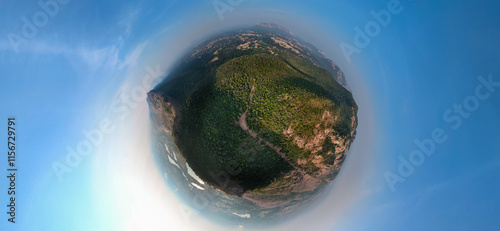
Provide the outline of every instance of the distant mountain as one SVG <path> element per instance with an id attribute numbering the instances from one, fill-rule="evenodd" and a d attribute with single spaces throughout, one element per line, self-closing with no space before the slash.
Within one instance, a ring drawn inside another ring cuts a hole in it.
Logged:
<path id="1" fill-rule="evenodd" d="M 291 36 L 295 39 L 299 41 L 310 49 L 314 54 L 317 58 L 316 60 L 317 64 L 324 68 L 330 72 L 337 82 L 345 88 L 349 90 L 349 87 L 343 73 L 337 65 L 331 60 L 325 57 L 325 53 L 312 45 L 304 41 L 297 37 L 294 33 L 287 29 L 279 25 L 271 23 L 258 23 L 257 26 L 264 28 L 274 29 L 272 30 L 280 31 L 286 35 Z"/>

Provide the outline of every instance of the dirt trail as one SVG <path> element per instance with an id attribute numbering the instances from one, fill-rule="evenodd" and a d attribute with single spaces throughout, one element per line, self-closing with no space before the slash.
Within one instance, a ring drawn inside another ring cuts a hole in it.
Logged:
<path id="1" fill-rule="evenodd" d="M 253 84 L 251 88 L 248 106 L 244 113 L 241 115 L 237 123 L 243 131 L 246 131 L 251 136 L 256 139 L 258 139 L 259 143 L 263 143 L 267 146 L 273 150 L 284 160 L 296 170 L 300 172 L 305 175 L 306 174 L 307 174 L 303 169 L 299 168 L 293 163 L 288 158 L 285 153 L 281 152 L 281 147 L 276 146 L 272 144 L 266 140 L 260 138 L 256 132 L 249 129 L 246 120 L 247 113 L 251 105 L 252 98 L 254 94 L 255 90 L 255 84 Z"/>
<path id="2" fill-rule="evenodd" d="M 253 84 L 251 88 L 248 106 L 244 113 L 240 116 L 238 123 L 242 130 L 248 132 L 253 138 L 257 138 L 257 133 L 249 129 L 246 120 L 246 115 L 251 105 L 251 101 L 255 91 L 255 85 Z"/>

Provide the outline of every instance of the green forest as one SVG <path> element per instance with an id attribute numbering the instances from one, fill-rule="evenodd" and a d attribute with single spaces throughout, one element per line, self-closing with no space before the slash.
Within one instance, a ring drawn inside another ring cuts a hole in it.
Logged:
<path id="1" fill-rule="evenodd" d="M 292 51 L 277 46 L 273 41 L 264 35 L 260 42 L 276 50 L 275 54 L 269 54 L 267 47 L 241 51 L 235 48 L 240 42 L 230 40 L 224 44 L 215 44 L 196 59 L 186 59 L 164 84 L 160 85 L 153 90 L 181 102 L 180 119 L 174 129 L 174 137 L 178 146 L 190 165 L 202 179 L 214 185 L 220 183 L 212 176 L 227 170 L 227 166 L 236 164 L 242 171 L 230 179 L 240 185 L 244 191 L 264 187 L 295 168 L 287 162 L 274 150 L 264 144 L 263 139 L 280 149 L 295 166 L 299 158 L 308 158 L 311 152 L 298 147 L 291 138 L 284 135 L 283 131 L 292 126 L 295 135 L 303 137 L 312 136 L 315 128 L 326 110 L 338 119 L 332 126 L 339 136 L 350 138 L 351 131 L 356 128 L 351 127 L 351 117 L 356 114 L 357 108 L 350 92 L 336 82 L 331 73 Z M 320 153 L 328 163 L 333 163 L 335 155 L 326 156 L 329 150 L 335 153 L 335 145 L 327 138 Z M 245 112 L 248 129 L 256 133 L 258 138 L 253 137 L 239 126 L 238 121 Z M 315 166 L 310 164 L 303 171 L 315 171 Z M 210 63 L 216 50 L 218 50 L 218 60 Z"/>

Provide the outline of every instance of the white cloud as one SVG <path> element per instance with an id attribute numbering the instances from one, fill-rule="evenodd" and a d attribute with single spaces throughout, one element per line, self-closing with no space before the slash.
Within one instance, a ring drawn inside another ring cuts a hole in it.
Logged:
<path id="1" fill-rule="evenodd" d="M 18 47 L 18 50 L 15 55 L 22 58 L 26 57 L 26 59 L 43 55 L 62 55 L 68 58 L 73 65 L 79 66 L 83 64 L 83 68 L 91 71 L 101 68 L 112 71 L 124 69 L 136 63 L 148 42 L 139 43 L 136 47 L 131 47 L 126 45 L 127 40 L 133 31 L 134 25 L 139 17 L 141 10 L 139 7 L 130 7 L 123 10 L 117 22 L 117 27 L 122 28 L 115 32 L 117 35 L 111 44 L 97 46 L 93 44 L 92 39 L 88 39 L 90 44 L 70 45 L 65 44 L 58 41 L 57 43 L 39 38 L 32 39 Z M 15 52 L 8 39 L 0 39 L 0 51 Z M 131 51 L 125 54 L 124 51 Z"/>
<path id="2" fill-rule="evenodd" d="M 87 69 L 94 70 L 101 68 L 107 70 L 121 70 L 135 64 L 139 59 L 143 52 L 147 44 L 147 41 L 141 43 L 128 53 L 124 55 L 120 55 L 121 49 L 115 45 L 111 45 L 102 47 L 70 47 L 63 45 L 54 45 L 49 43 L 36 41 L 32 41 L 24 46 L 19 51 L 18 55 L 27 55 L 31 57 L 45 55 L 61 55 L 78 63 L 78 59 Z M 10 50 L 11 48 L 7 45 L 1 42 L 0 43 L 0 50 Z"/>
<path id="3" fill-rule="evenodd" d="M 135 64 L 140 56 L 143 52 L 146 45 L 147 45 L 147 41 L 140 44 L 131 52 L 124 58 L 122 62 L 118 63 L 118 69 L 121 69 L 130 65 L 131 65 Z"/>

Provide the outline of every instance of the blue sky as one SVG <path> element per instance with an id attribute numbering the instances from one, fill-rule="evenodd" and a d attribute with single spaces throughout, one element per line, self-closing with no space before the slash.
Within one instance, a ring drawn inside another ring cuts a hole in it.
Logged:
<path id="1" fill-rule="evenodd" d="M 214 223 L 189 212 L 161 181 L 161 175 L 155 168 L 149 148 L 148 113 L 143 94 L 168 71 L 173 61 L 199 37 L 233 26 L 267 21 L 281 24 L 324 51 L 344 71 L 360 109 L 358 135 L 340 174 L 325 200 L 302 214 L 268 230 L 476 230 L 496 230 L 500 224 L 496 216 L 500 211 L 499 192 L 500 148 L 497 144 L 500 139 L 500 86 L 484 86 L 484 81 L 500 82 L 498 13 L 500 4 L 495 1 L 376 1 L 233 1 L 234 6 L 222 0 L 231 10 L 218 14 L 213 1 L 42 1 L 56 3 L 48 8 L 53 14 L 36 18 L 44 8 L 34 1 L 3 2 L 0 17 L 0 74 L 2 82 L 0 118 L 16 117 L 18 136 L 18 180 L 16 224 L 10 224 L 4 211 L 0 211 L 0 226 L 12 230 L 230 230 L 237 228 Z M 400 157 L 408 161 L 418 146 L 414 140 L 432 139 L 435 129 L 443 131 L 447 139 L 435 147 L 403 182 L 391 185 L 386 179 L 387 172 L 399 175 Z M 370 42 L 348 58 L 341 49 L 343 43 L 356 47 L 356 27 L 366 33 L 366 26 L 376 21 L 370 12 L 392 11 L 386 26 L 372 27 Z M 70 173 L 54 171 L 54 163 L 67 164 L 68 148 L 86 150 L 83 143 L 90 140 L 85 133 L 100 132 L 88 153 L 79 160 L 71 159 Z M 25 19 L 34 25 L 36 32 L 23 34 Z M 9 39 L 16 34 L 22 43 L 13 46 Z M 0 203 L 7 204 L 6 190 L 1 190 Z M 462 115 L 454 110 L 460 104 L 467 104 Z M 7 179 L 1 177 L 0 188 L 8 185 Z M 0 171 L 5 172 L 5 162 Z"/>

